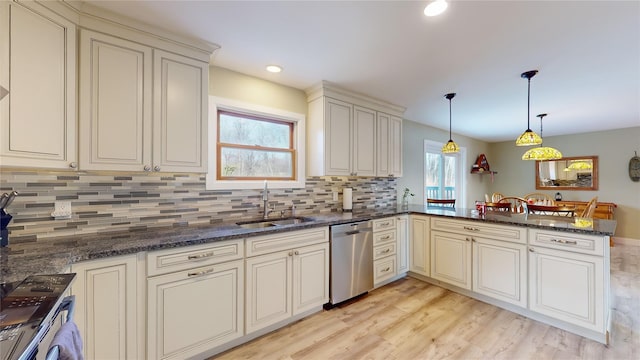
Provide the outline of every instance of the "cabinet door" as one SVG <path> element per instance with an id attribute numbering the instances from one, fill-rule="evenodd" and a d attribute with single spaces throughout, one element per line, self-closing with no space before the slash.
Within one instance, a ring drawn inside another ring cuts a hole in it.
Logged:
<path id="1" fill-rule="evenodd" d="M 471 289 L 471 237 L 463 235 L 438 231 L 431 231 L 431 277 L 438 280 L 466 289 Z"/>
<path id="2" fill-rule="evenodd" d="M 430 248 L 430 222 L 429 217 L 412 216 L 410 219 L 411 224 L 410 233 L 411 240 L 410 263 L 410 271 L 426 276 L 430 276 L 430 258 L 429 254 Z"/>
<path id="3" fill-rule="evenodd" d="M 403 153 L 402 130 L 402 118 L 394 116 L 392 115 L 389 127 L 389 166 L 391 173 L 394 177 L 402 177 L 403 173 Z"/>
<path id="4" fill-rule="evenodd" d="M 329 243 L 324 243 L 294 250 L 293 261 L 293 274 L 292 278 L 293 284 L 293 315 L 321 306 L 327 302 L 329 298 Z"/>
<path id="5" fill-rule="evenodd" d="M 149 359 L 182 359 L 199 354 L 243 335 L 243 323 L 244 265 L 242 260 L 207 266 L 150 278 L 147 282 L 148 302 L 148 322 L 147 335 Z"/>
<path id="6" fill-rule="evenodd" d="M 39 4 L 32 2 L 21 4 L 5 1 L 0 4 L 0 86 L 9 91 L 8 95 L 0 101 L 0 163 L 4 166 L 24 166 L 68 169 L 76 167 L 76 52 L 75 25 Z"/>
<path id="7" fill-rule="evenodd" d="M 530 310 L 601 333 L 605 331 L 604 314 L 604 299 L 606 295 L 604 288 L 604 259 L 599 257 L 536 247 L 529 247 L 529 302 Z"/>
<path id="8" fill-rule="evenodd" d="M 88 359 L 139 359 L 137 332 L 138 325 L 137 318 L 137 259 L 135 255 L 122 257 L 103 259 L 72 264 L 72 269 L 77 275 L 71 290 L 72 294 L 76 296 L 76 304 L 74 317 L 83 340 L 84 357 Z"/>
<path id="9" fill-rule="evenodd" d="M 142 171 L 146 168 L 151 171 L 151 105 L 152 99 L 151 86 L 152 66 L 151 49 L 143 45 L 87 30 L 82 30 L 80 41 L 80 169 Z"/>
<path id="10" fill-rule="evenodd" d="M 376 112 L 372 110 L 356 106 L 354 106 L 353 137 L 353 160 L 352 171 L 354 175 L 363 176 L 376 176 Z"/>
<path id="11" fill-rule="evenodd" d="M 292 294 L 291 290 L 292 278 L 292 264 L 293 250 L 253 257 L 246 259 L 246 330 L 247 334 L 289 318 L 292 313 Z"/>
<path id="12" fill-rule="evenodd" d="M 377 176 L 381 176 L 384 177 L 393 175 L 389 163 L 390 157 L 390 151 L 389 147 L 390 143 L 389 139 L 390 115 L 378 112 L 377 115 L 377 132 L 376 155 L 376 170 Z"/>
<path id="13" fill-rule="evenodd" d="M 154 138 L 153 171 L 159 171 L 206 172 L 207 144 L 206 145 L 208 101 L 208 64 L 178 55 L 154 49 Z"/>
<path id="14" fill-rule="evenodd" d="M 325 105 L 325 171 L 326 175 L 348 176 L 352 173 L 351 168 L 352 148 L 352 105 L 330 98 L 325 98 Z"/>
<path id="15" fill-rule="evenodd" d="M 526 308 L 527 303 L 526 290 L 527 286 L 526 245 L 473 237 L 473 291 Z"/>
<path id="16" fill-rule="evenodd" d="M 397 218 L 396 225 L 396 237 L 397 245 L 396 249 L 397 253 L 397 273 L 399 274 L 406 273 L 409 269 L 409 251 L 408 220 L 408 216 L 404 215 Z"/>

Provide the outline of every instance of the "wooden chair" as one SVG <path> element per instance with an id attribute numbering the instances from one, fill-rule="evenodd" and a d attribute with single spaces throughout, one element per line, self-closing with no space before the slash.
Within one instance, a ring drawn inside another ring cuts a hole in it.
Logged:
<path id="1" fill-rule="evenodd" d="M 534 204 L 538 204 L 548 206 L 555 206 L 556 204 L 554 199 L 550 196 L 546 194 L 540 193 L 531 193 L 523 196 L 524 199 L 528 201 L 530 200 L 534 200 Z"/>
<path id="2" fill-rule="evenodd" d="M 580 217 L 589 218 L 593 218 L 597 204 L 598 197 L 597 196 L 593 198 L 587 203 L 587 204 L 584 210 L 580 215 Z"/>
<path id="3" fill-rule="evenodd" d="M 559 216 L 574 217 L 575 208 L 571 207 L 552 206 L 529 204 L 527 204 L 526 210 L 528 215 L 529 214 L 546 215 Z"/>
<path id="4" fill-rule="evenodd" d="M 505 197 L 504 195 L 498 192 L 494 192 L 491 197 L 491 199 L 490 199 L 492 203 L 496 203 L 501 199 Z"/>
<path id="5" fill-rule="evenodd" d="M 511 203 L 507 202 L 502 203 L 500 202 L 489 202 L 491 203 L 486 203 L 485 206 L 487 211 L 497 211 L 510 212 L 511 210 Z"/>
<path id="6" fill-rule="evenodd" d="M 513 213 L 525 213 L 527 204 L 525 199 L 520 197 L 506 196 L 508 197 L 504 197 L 497 202 L 500 203 L 509 203 L 510 205 L 510 211 Z"/>
<path id="7" fill-rule="evenodd" d="M 433 199 L 427 198 L 427 206 L 430 207 L 434 206 L 437 207 L 447 207 L 454 208 L 455 206 L 455 199 Z"/>

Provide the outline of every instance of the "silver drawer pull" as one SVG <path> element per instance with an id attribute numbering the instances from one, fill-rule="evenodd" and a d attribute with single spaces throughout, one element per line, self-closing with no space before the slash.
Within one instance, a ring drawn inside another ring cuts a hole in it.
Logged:
<path id="1" fill-rule="evenodd" d="M 480 229 L 479 228 L 465 226 L 463 227 L 465 230 L 476 231 L 480 231 Z"/>
<path id="2" fill-rule="evenodd" d="M 379 224 L 382 226 L 389 226 L 391 223 L 387 221 L 387 222 Z"/>
<path id="3" fill-rule="evenodd" d="M 196 255 L 189 255 L 188 258 L 190 260 L 195 260 L 210 257 L 214 256 L 214 253 L 212 252 L 207 252 L 209 253 L 204 253 Z"/>
<path id="4" fill-rule="evenodd" d="M 383 270 L 382 271 L 382 272 L 386 272 L 390 271 L 390 267 L 388 267 Z"/>
<path id="5" fill-rule="evenodd" d="M 379 238 L 382 240 L 387 240 L 391 238 L 391 237 L 390 235 L 386 235 L 386 236 Z"/>
<path id="6" fill-rule="evenodd" d="M 570 240 L 556 239 L 553 238 L 549 241 L 564 244 L 577 245 L 577 241 L 573 240 Z"/>
<path id="7" fill-rule="evenodd" d="M 214 272 L 214 270 L 215 269 L 211 268 L 206 270 L 196 272 L 188 273 L 188 277 L 200 276 L 208 274 Z"/>
<path id="8" fill-rule="evenodd" d="M 383 253 L 389 253 L 390 251 L 390 249 L 386 249 L 381 252 Z"/>

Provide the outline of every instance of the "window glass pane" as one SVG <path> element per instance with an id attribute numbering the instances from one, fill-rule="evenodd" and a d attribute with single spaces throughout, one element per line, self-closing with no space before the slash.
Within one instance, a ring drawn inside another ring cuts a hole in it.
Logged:
<path id="1" fill-rule="evenodd" d="M 455 199 L 456 197 L 455 191 L 456 183 L 456 156 L 444 156 L 444 199 Z"/>
<path id="2" fill-rule="evenodd" d="M 291 144 L 290 137 L 292 124 L 259 120 L 248 117 L 244 117 L 240 115 L 223 112 L 219 112 L 220 119 L 219 126 L 219 132 L 220 142 L 253 146 L 259 146 L 275 148 L 289 149 Z"/>
<path id="3" fill-rule="evenodd" d="M 425 155 L 425 172 L 426 170 L 425 178 L 426 194 L 426 198 L 434 198 L 438 199 L 441 198 L 440 190 L 441 178 L 442 157 L 440 154 L 428 153 L 428 151 Z"/>
<path id="4" fill-rule="evenodd" d="M 221 177 L 241 177 L 274 178 L 280 178 L 291 179 L 293 172 L 293 154 L 290 152 L 268 151 L 221 147 Z"/>

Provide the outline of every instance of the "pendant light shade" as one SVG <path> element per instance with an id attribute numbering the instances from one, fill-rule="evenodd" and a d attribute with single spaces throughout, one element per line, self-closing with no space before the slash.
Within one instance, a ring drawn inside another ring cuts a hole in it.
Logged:
<path id="1" fill-rule="evenodd" d="M 449 93 L 444 96 L 449 100 L 449 110 L 450 115 L 449 128 L 449 132 L 450 138 L 448 142 L 444 145 L 442 149 L 442 153 L 458 153 L 460 150 L 458 145 L 452 140 L 451 131 L 451 101 L 453 97 L 455 97 L 456 93 Z"/>
<path id="2" fill-rule="evenodd" d="M 547 147 L 543 147 L 541 143 L 541 146 L 533 148 L 529 150 L 522 155 L 522 160 L 554 160 L 562 158 L 562 153 L 555 148 Z M 547 116 L 547 114 L 540 114 L 536 116 L 540 118 L 540 134 L 542 137 L 542 123 L 543 117 Z"/>
<path id="3" fill-rule="evenodd" d="M 537 134 L 530 129 L 530 82 L 531 78 L 537 74 L 538 70 L 533 70 L 522 73 L 520 77 L 525 78 L 528 80 L 528 101 L 527 112 L 527 129 L 516 141 L 516 146 L 527 146 L 538 145 L 542 143 L 542 138 Z"/>

